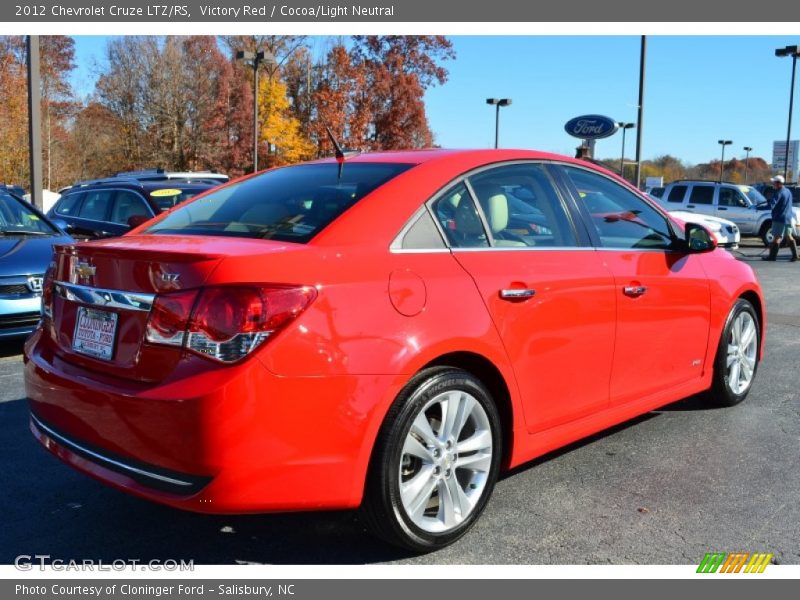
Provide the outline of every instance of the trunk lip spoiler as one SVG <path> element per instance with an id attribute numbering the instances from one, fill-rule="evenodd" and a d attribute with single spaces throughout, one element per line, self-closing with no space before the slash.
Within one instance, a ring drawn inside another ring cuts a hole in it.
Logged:
<path id="1" fill-rule="evenodd" d="M 94 287 L 70 283 L 54 281 L 54 288 L 55 294 L 64 299 L 70 301 L 101 308 L 146 312 L 150 312 L 155 301 L 156 294 L 141 292 L 132 292 Z"/>

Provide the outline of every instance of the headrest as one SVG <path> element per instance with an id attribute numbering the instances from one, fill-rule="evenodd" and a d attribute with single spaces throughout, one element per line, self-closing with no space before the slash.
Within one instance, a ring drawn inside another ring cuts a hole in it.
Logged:
<path id="1" fill-rule="evenodd" d="M 493 234 L 502 231 L 508 226 L 509 217 L 508 200 L 504 193 L 497 193 L 487 198 L 485 210 L 488 222 Z"/>

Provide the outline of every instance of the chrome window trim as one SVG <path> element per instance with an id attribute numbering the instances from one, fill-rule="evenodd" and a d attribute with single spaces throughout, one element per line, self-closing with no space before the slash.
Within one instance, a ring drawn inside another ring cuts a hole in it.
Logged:
<path id="1" fill-rule="evenodd" d="M 407 249 L 403 248 L 390 248 L 390 254 L 427 254 L 450 253 L 451 249 L 447 248 L 415 249 L 411 248 Z"/>
<path id="2" fill-rule="evenodd" d="M 30 417 L 41 431 L 58 443 L 70 449 L 75 450 L 91 457 L 101 463 L 112 465 L 117 468 L 149 478 L 161 481 L 168 484 L 183 486 L 191 486 L 192 483 L 137 468 L 95 452 L 60 435 L 41 422 L 35 415 L 31 413 Z"/>
<path id="3" fill-rule="evenodd" d="M 469 179 L 474 173 L 471 173 L 463 178 L 463 182 L 466 187 L 483 226 L 489 248 L 495 247 L 495 240 L 489 224 L 488 219 L 484 212 L 479 199 Z"/>
<path id="4" fill-rule="evenodd" d="M 102 308 L 107 308 L 132 311 L 149 312 L 155 300 L 155 294 L 153 294 L 96 288 L 82 285 L 56 281 L 53 285 L 56 294 L 63 299 Z"/>

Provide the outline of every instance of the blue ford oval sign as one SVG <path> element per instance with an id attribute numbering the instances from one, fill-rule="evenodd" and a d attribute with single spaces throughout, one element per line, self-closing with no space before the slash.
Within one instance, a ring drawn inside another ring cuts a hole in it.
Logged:
<path id="1" fill-rule="evenodd" d="M 569 120 L 565 125 L 565 131 L 570 135 L 577 138 L 586 139 L 598 139 L 608 137 L 614 134 L 618 127 L 617 122 L 608 117 L 600 115 L 583 115 Z"/>

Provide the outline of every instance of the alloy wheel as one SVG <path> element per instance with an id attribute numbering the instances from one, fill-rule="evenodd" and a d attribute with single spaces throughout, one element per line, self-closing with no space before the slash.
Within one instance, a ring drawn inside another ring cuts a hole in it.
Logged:
<path id="1" fill-rule="evenodd" d="M 449 531 L 461 524 L 472 512 L 485 490 L 492 464 L 493 440 L 489 419 L 481 403 L 469 393 L 461 390 L 451 390 L 435 396 L 416 414 L 403 445 L 398 475 L 402 505 L 413 524 L 426 532 L 439 533 Z"/>
<path id="2" fill-rule="evenodd" d="M 747 312 L 740 312 L 735 318 L 731 325 L 727 348 L 727 385 L 733 393 L 739 395 L 746 391 L 750 386 L 754 376 L 756 364 L 758 338 L 757 331 L 757 326 L 752 315 Z"/>

